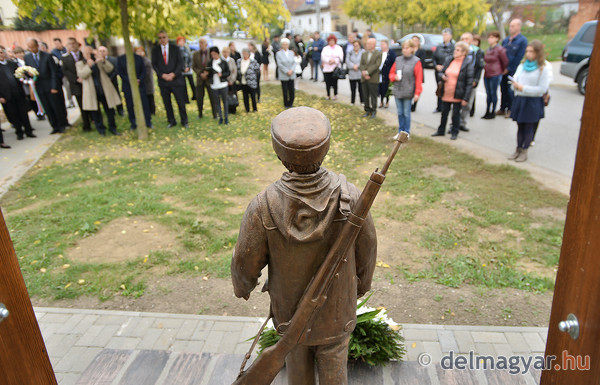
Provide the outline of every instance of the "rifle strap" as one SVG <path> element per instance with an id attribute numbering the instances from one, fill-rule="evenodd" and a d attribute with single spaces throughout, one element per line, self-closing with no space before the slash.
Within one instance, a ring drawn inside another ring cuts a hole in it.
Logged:
<path id="1" fill-rule="evenodd" d="M 253 350 L 258 342 L 260 337 L 268 322 L 272 317 L 272 312 L 271 308 L 270 308 L 268 316 L 259 330 L 257 334 L 254 338 L 254 340 L 249 350 L 246 354 L 244 359 L 241 365 L 239 375 L 238 373 L 238 378 L 241 377 L 244 371 L 246 365 L 251 356 Z"/>

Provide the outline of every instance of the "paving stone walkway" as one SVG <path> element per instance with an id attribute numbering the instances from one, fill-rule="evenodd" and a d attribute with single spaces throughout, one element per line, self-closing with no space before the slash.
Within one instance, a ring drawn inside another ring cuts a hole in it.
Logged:
<path id="1" fill-rule="evenodd" d="M 259 318 L 193 315 L 51 308 L 35 308 L 36 314 L 59 384 L 104 385 L 227 385 L 233 382 L 245 353 L 250 345 L 249 339 L 255 334 L 261 323 Z M 469 370 L 448 369 L 451 351 L 454 357 L 464 356 L 467 361 L 470 353 L 495 358 L 499 356 L 543 356 L 548 328 L 432 325 L 403 324 L 402 332 L 406 340 L 406 361 L 372 368 L 360 363 L 349 363 L 349 384 L 399 385 L 404 384 L 459 385 L 476 384 L 486 385 L 503 384 L 539 385 L 540 370 L 532 369 L 524 374 L 510 374 L 508 370 Z M 283 371 L 273 384 L 286 385 Z M 473 364 L 483 366 L 483 361 L 475 359 Z"/>

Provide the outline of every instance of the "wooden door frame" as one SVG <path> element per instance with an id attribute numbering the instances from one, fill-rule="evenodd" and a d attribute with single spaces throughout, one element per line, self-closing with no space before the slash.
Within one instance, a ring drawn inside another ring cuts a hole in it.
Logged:
<path id="1" fill-rule="evenodd" d="M 600 384 L 600 270 L 597 257 L 600 252 L 600 48 L 600 28 L 597 28 L 594 47 L 592 54 L 581 123 L 581 127 L 566 220 L 554 294 L 545 354 L 547 358 L 554 355 L 556 359 L 549 369 L 542 372 L 540 385 L 563 384 Z M 565 320 L 571 312 L 579 319 L 579 337 L 575 340 L 567 333 L 558 331 L 558 323 Z M 591 366 L 590 370 L 564 370 L 568 362 L 573 362 L 566 354 L 574 359 L 579 358 L 584 362 L 585 356 L 589 356 Z"/>
<path id="2" fill-rule="evenodd" d="M 9 312 L 9 316 L 0 323 L 0 384 L 7 385 L 33 384 L 40 385 L 58 385 L 28 293 L 13 245 L 3 216 L 0 209 L 0 272 L 1 276 L 0 289 L 0 302 L 4 303 Z"/>

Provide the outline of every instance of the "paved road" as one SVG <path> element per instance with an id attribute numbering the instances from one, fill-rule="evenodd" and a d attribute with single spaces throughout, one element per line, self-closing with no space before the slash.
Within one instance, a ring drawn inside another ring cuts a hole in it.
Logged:
<path id="1" fill-rule="evenodd" d="M 546 110 L 546 118 L 541 121 L 539 130 L 536 139 L 536 146 L 529 151 L 529 161 L 540 166 L 571 178 L 572 176 L 579 133 L 584 97 L 578 93 L 576 86 L 570 79 L 559 74 L 560 63 L 556 62 L 553 66 L 555 80 L 552 84 L 550 89 L 551 99 L 550 104 Z M 485 89 L 481 83 L 476 90 L 476 115 L 468 121 L 469 133 L 461 133 L 460 137 L 483 146 L 508 153 L 512 153 L 516 145 L 516 123 L 511 120 L 502 117 L 487 121 L 479 118 L 485 113 L 486 103 L 486 96 Z M 426 70 L 426 80 L 422 97 L 417 110 L 413 115 L 415 120 L 432 127 L 438 127 L 440 119 L 440 114 L 432 114 L 435 104 L 435 84 L 433 70 Z"/>
<path id="2" fill-rule="evenodd" d="M 546 110 L 546 118 L 542 120 L 536 139 L 536 145 L 529 153 L 529 158 L 528 162 L 569 179 L 572 177 L 584 97 L 578 93 L 575 84 L 571 85 L 568 79 L 558 73 L 560 63 L 554 63 L 553 68 L 556 80 L 551 86 L 551 98 L 550 105 Z M 475 143 L 483 150 L 490 149 L 508 155 L 513 152 L 516 145 L 516 137 L 517 125 L 512 120 L 501 117 L 491 120 L 484 120 L 479 118 L 484 114 L 486 106 L 486 96 L 483 83 L 477 88 L 476 101 L 476 112 L 474 117 L 467 122 L 470 132 L 466 133 L 460 132 L 459 139 Z M 431 129 L 425 133 L 433 133 L 435 128 L 439 127 L 440 113 L 432 113 L 436 106 L 435 85 L 433 70 L 426 70 L 424 89 L 416 111 L 412 114 L 413 126 L 423 124 Z M 348 97 L 350 94 L 349 81 L 339 81 L 339 94 Z M 392 98 L 389 108 L 385 111 L 395 113 L 395 103 Z M 450 142 L 449 136 L 440 140 Z M 325 83 L 317 83 L 324 87 Z"/>
<path id="3" fill-rule="evenodd" d="M 5 149 L 0 150 L 0 198 L 6 193 L 11 185 L 17 182 L 42 156 L 60 137 L 60 135 L 50 135 L 51 129 L 48 120 L 40 121 L 37 120 L 34 113 L 30 112 L 29 117 L 37 138 L 26 138 L 21 141 L 17 141 L 15 132 L 7 121 L 2 127 L 7 131 L 3 133 L 5 143 L 13 147 L 7 150 Z M 71 124 L 75 123 L 80 116 L 80 112 L 78 108 L 71 108 L 67 110 L 68 112 L 68 119 Z"/>

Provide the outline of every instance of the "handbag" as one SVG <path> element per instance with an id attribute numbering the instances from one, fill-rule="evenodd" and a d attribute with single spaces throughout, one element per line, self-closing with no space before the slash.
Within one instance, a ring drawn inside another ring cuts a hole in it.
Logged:
<path id="1" fill-rule="evenodd" d="M 546 91 L 542 97 L 544 104 L 544 106 L 548 106 L 549 104 L 550 98 L 551 98 L 548 91 L 547 93 Z"/>
<path id="2" fill-rule="evenodd" d="M 333 70 L 332 77 L 335 79 L 346 79 L 346 75 L 345 70 L 339 67 L 337 67 Z"/>
<path id="3" fill-rule="evenodd" d="M 441 97 L 442 97 L 442 81 L 438 81 L 437 86 L 436 92 L 435 93 L 438 98 Z"/>
<path id="4" fill-rule="evenodd" d="M 227 97 L 228 105 L 228 106 L 232 107 L 236 107 L 239 106 L 239 100 L 236 92 L 232 92 L 234 93 L 228 93 Z"/>

